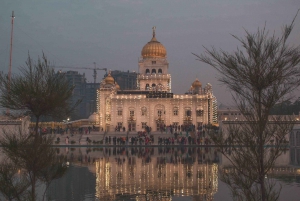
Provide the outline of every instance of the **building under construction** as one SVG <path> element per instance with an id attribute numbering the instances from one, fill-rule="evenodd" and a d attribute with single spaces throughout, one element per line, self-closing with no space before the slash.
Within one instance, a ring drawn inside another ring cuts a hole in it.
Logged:
<path id="1" fill-rule="evenodd" d="M 120 86 L 120 90 L 133 90 L 137 89 L 137 73 L 135 72 L 124 71 L 114 70 L 115 71 L 111 71 L 111 75 L 114 79 L 119 85 Z"/>
<path id="2" fill-rule="evenodd" d="M 77 100 L 82 100 L 81 102 L 76 108 L 73 115 L 71 116 L 71 120 L 86 119 L 92 114 L 97 111 L 96 110 L 96 101 L 97 90 L 100 86 L 100 83 L 87 83 L 85 75 L 85 73 L 81 74 L 77 71 L 70 71 L 63 72 L 61 73 L 65 73 L 66 77 L 69 81 L 69 85 L 75 86 L 73 91 L 72 98 L 72 104 L 75 104 Z"/>

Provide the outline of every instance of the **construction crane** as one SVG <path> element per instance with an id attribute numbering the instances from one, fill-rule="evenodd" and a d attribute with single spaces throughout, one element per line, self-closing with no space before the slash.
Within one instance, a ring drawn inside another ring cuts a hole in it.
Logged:
<path id="1" fill-rule="evenodd" d="M 86 67 L 75 67 L 59 66 L 55 66 L 52 68 L 60 68 L 75 69 L 87 69 L 95 71 L 93 73 L 94 83 L 96 83 L 97 74 L 97 70 L 104 70 L 106 73 L 107 76 L 107 68 L 98 68 L 97 69 L 96 64 L 94 61 L 94 68 Z"/>

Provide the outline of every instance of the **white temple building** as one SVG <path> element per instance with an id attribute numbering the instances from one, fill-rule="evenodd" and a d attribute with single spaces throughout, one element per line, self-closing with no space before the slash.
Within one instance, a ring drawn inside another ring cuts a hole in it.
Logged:
<path id="1" fill-rule="evenodd" d="M 97 123 L 104 131 L 113 131 L 117 128 L 125 129 L 127 131 L 142 131 L 147 127 L 151 127 L 152 132 L 159 130 L 163 127 L 172 125 L 177 128 L 195 128 L 199 127 L 203 124 L 217 124 L 217 100 L 212 91 L 212 85 L 208 83 L 204 88 L 198 78 L 189 86 L 186 94 L 173 94 L 171 90 L 171 76 L 168 72 L 169 66 L 166 49 L 156 38 L 155 28 L 153 28 L 153 37 L 142 49 L 138 65 L 137 90 L 120 90 L 120 86 L 116 83 L 114 79 L 110 74 L 102 80 L 97 96 L 97 112 L 98 118 Z"/>

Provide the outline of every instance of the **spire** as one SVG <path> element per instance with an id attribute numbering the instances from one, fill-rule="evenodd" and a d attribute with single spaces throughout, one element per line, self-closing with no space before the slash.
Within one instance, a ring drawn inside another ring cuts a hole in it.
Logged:
<path id="1" fill-rule="evenodd" d="M 154 25 L 152 29 L 153 29 L 153 38 L 155 38 L 155 33 L 156 27 Z"/>

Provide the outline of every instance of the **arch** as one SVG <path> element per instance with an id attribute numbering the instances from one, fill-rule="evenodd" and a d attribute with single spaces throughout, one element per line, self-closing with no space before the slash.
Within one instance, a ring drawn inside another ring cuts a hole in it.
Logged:
<path id="1" fill-rule="evenodd" d="M 158 91 L 162 91 L 164 88 L 164 87 L 160 82 L 156 87 Z"/>
<path id="2" fill-rule="evenodd" d="M 150 89 L 150 85 L 147 83 L 145 87 L 145 90 L 149 90 Z"/>
<path id="3" fill-rule="evenodd" d="M 147 109 L 144 105 L 141 109 L 141 116 L 147 116 Z"/>
<path id="4" fill-rule="evenodd" d="M 134 117 L 135 115 L 135 108 L 134 107 L 130 107 L 128 108 L 129 114 L 130 117 Z"/>
<path id="5" fill-rule="evenodd" d="M 179 114 L 179 107 L 178 106 L 174 106 L 173 109 L 173 114 L 174 116 L 178 116 Z"/>
<path id="6" fill-rule="evenodd" d="M 161 104 L 158 104 L 154 106 L 154 109 L 165 109 L 165 106 Z"/>
<path id="7" fill-rule="evenodd" d="M 156 69 L 152 69 L 151 74 L 156 74 Z"/>
<path id="8" fill-rule="evenodd" d="M 156 86 L 156 84 L 154 82 L 152 85 L 152 88 L 155 88 Z"/>
<path id="9" fill-rule="evenodd" d="M 117 114 L 118 116 L 122 116 L 123 114 L 123 108 L 122 107 L 118 107 L 117 110 Z"/>
<path id="10" fill-rule="evenodd" d="M 165 106 L 161 104 L 157 104 L 156 106 L 155 104 L 154 111 L 155 116 L 160 117 L 162 117 L 162 119 L 165 115 L 166 110 L 165 112 Z"/>
<path id="11" fill-rule="evenodd" d="M 150 74 L 150 70 L 148 69 L 147 68 L 145 73 L 147 74 Z"/>
<path id="12" fill-rule="evenodd" d="M 191 117 L 192 112 L 190 107 L 185 107 L 185 116 L 187 117 Z"/>
<path id="13" fill-rule="evenodd" d="M 162 74 L 162 69 L 160 69 L 162 68 L 158 69 L 158 74 Z"/>

